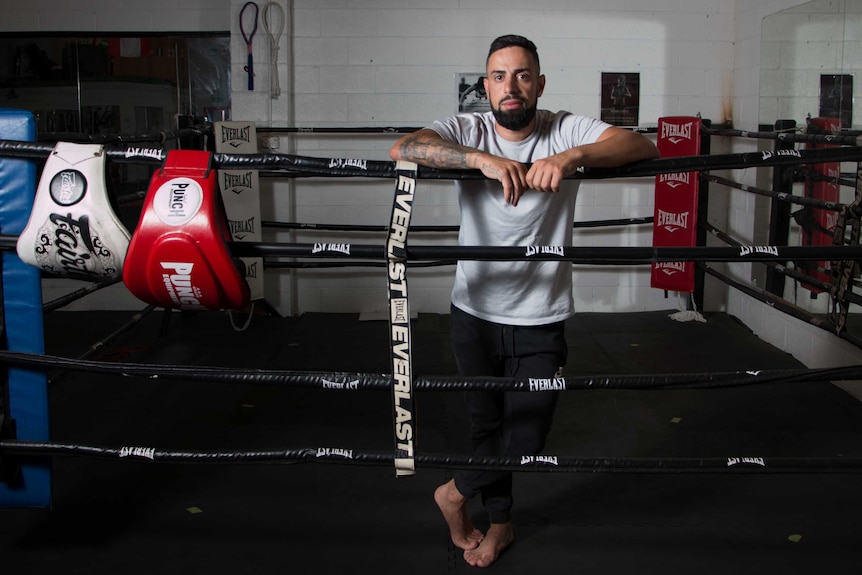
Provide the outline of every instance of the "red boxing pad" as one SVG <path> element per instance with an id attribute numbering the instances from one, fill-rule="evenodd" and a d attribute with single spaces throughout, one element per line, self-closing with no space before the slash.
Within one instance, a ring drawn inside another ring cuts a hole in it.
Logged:
<path id="1" fill-rule="evenodd" d="M 238 260 L 231 255 L 226 244 L 230 236 L 222 200 L 217 188 L 216 171 L 210 167 L 212 153 L 200 151 L 171 150 L 162 168 L 152 177 L 139 222 L 130 242 L 123 271 L 123 280 L 130 292 L 141 300 L 155 305 L 186 310 L 241 309 L 249 302 L 250 293 Z"/>

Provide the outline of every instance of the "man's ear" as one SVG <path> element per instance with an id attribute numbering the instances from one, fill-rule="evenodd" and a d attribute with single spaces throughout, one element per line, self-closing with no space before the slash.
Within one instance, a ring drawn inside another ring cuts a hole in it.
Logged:
<path id="1" fill-rule="evenodd" d="M 546 80 L 545 75 L 541 74 L 538 78 L 538 86 L 537 97 L 541 97 L 543 93 L 545 86 L 545 82 Z"/>

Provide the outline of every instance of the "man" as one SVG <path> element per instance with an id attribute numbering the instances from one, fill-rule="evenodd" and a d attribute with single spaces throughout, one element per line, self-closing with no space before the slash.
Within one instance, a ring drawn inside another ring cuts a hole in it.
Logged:
<path id="1" fill-rule="evenodd" d="M 432 168 L 480 170 L 489 180 L 457 182 L 462 218 L 459 237 L 460 245 L 547 246 L 571 245 L 577 180 L 568 178 L 580 167 L 610 167 L 659 156 L 656 147 L 642 135 L 568 112 L 537 111 L 537 102 L 545 87 L 535 44 L 520 36 L 503 36 L 492 42 L 486 62 L 485 86 L 492 112 L 456 115 L 401 138 L 390 150 L 391 159 L 412 161 Z M 559 373 L 567 358 L 563 321 L 573 313 L 571 264 L 547 261 L 500 262 L 460 261 L 452 294 L 451 341 L 461 375 L 549 378 Z M 454 479 L 438 487 L 434 496 L 450 530 L 453 543 L 464 550 L 464 558 L 471 566 L 490 566 L 514 540 L 510 514 L 512 503 L 512 473 L 459 470 Z M 557 400 L 554 392 L 530 393 L 467 392 L 466 398 L 471 424 L 471 439 L 475 455 L 517 456 L 537 454 L 543 449 Z M 475 528 L 466 509 L 468 499 L 480 494 L 491 525 L 485 535 Z"/>

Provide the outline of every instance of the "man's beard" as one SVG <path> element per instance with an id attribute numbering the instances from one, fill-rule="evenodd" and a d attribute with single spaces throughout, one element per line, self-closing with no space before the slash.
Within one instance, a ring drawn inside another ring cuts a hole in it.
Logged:
<path id="1" fill-rule="evenodd" d="M 533 121 L 538 107 L 535 105 L 531 107 L 525 107 L 521 109 L 509 111 L 505 111 L 500 108 L 492 109 L 492 113 L 499 124 L 505 128 L 514 131 L 518 131 L 528 126 Z"/>

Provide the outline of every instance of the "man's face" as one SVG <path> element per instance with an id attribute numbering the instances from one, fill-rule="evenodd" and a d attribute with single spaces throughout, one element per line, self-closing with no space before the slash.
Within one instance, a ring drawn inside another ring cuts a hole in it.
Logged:
<path id="1" fill-rule="evenodd" d="M 545 83 L 545 77 L 539 74 L 538 66 L 530 52 L 520 47 L 512 46 L 497 51 L 490 55 L 487 66 L 487 76 L 485 85 L 492 111 L 499 125 L 508 130 L 518 132 L 532 126 L 537 106 L 537 102 L 543 91 Z"/>

